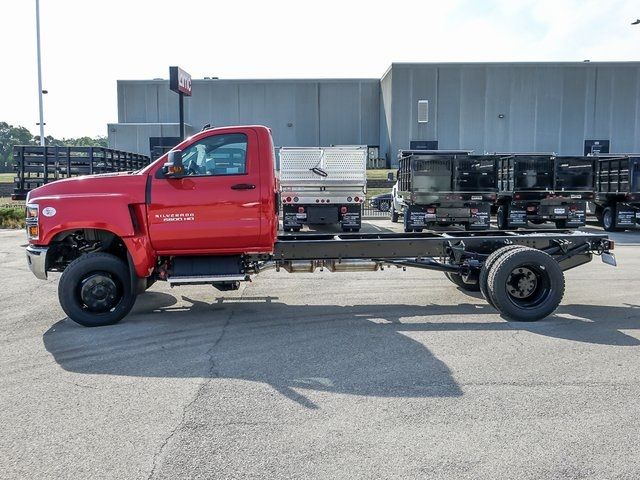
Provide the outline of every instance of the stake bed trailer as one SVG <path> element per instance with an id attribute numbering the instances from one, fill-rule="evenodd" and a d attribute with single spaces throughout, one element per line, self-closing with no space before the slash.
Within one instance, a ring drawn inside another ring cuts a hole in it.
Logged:
<path id="1" fill-rule="evenodd" d="M 87 327 L 114 324 L 126 316 L 140 294 L 156 280 L 167 281 L 170 285 L 209 284 L 222 291 L 239 289 L 240 283 L 267 269 L 304 272 L 325 268 L 333 272 L 378 270 L 388 265 L 439 270 L 462 290 L 478 290 L 505 318 L 524 321 L 540 320 L 554 311 L 562 299 L 565 285 L 563 271 L 589 262 L 596 253 L 607 263 L 614 265 L 613 244 L 605 234 L 562 231 L 529 232 L 499 231 L 396 234 L 278 235 L 278 193 L 274 170 L 273 144 L 269 130 L 261 125 L 209 129 L 188 139 L 141 171 L 57 181 L 30 192 L 27 202 L 28 265 L 37 278 L 47 279 L 47 272 L 62 272 L 58 288 L 60 304 L 69 318 Z M 181 161 L 198 155 L 199 165 L 216 164 L 211 169 L 186 168 Z"/>

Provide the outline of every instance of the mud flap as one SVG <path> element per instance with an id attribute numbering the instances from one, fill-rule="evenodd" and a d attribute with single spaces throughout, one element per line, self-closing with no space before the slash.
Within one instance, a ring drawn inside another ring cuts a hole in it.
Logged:
<path id="1" fill-rule="evenodd" d="M 298 213 L 298 206 L 284 205 L 283 210 L 283 227 L 288 229 L 291 228 L 299 228 L 303 226 L 307 219 L 307 213 Z"/>
<path id="2" fill-rule="evenodd" d="M 519 207 L 514 207 L 513 204 L 509 210 L 508 221 L 508 227 L 514 227 L 527 226 L 527 214 L 526 210 Z"/>
<path id="3" fill-rule="evenodd" d="M 635 228 L 637 220 L 636 209 L 627 205 L 622 204 L 618 204 L 616 210 L 616 221 L 615 226 L 622 228 Z"/>

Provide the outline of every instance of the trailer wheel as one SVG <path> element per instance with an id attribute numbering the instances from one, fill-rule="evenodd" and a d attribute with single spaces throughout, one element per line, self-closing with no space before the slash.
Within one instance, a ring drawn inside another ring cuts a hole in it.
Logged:
<path id="1" fill-rule="evenodd" d="M 127 265 L 124 261 L 113 255 L 105 253 L 90 253 L 80 257 L 72 262 L 64 271 L 61 277 L 58 288 L 58 296 L 62 308 L 70 319 L 81 325 L 89 327 L 104 326 L 117 323 L 129 313 L 136 300 L 136 293 L 132 290 L 131 281 Z"/>
<path id="2" fill-rule="evenodd" d="M 505 205 L 500 205 L 497 211 L 496 218 L 497 226 L 499 230 L 503 230 L 508 228 L 508 207 Z"/>
<path id="3" fill-rule="evenodd" d="M 507 245 L 491 253 L 484 262 L 481 268 L 478 281 L 479 289 L 483 296 L 491 306 L 495 308 L 495 306 L 488 291 L 487 282 L 489 272 L 497 260 L 503 255 L 515 249 L 525 249 L 530 247 L 518 245 Z"/>
<path id="4" fill-rule="evenodd" d="M 463 290 L 468 291 L 472 291 L 476 292 L 480 290 L 479 283 L 471 284 L 465 283 L 461 275 L 456 273 L 450 272 L 445 272 L 446 278 Z"/>
<path id="5" fill-rule="evenodd" d="M 537 321 L 553 313 L 561 301 L 564 293 L 565 286 L 564 275 L 559 265 L 550 255 L 538 250 L 528 248 L 524 249 L 515 249 L 500 256 L 489 271 L 487 282 L 488 292 L 496 309 L 506 318 L 515 321 Z"/>
<path id="6" fill-rule="evenodd" d="M 614 208 L 610 207 L 606 207 L 602 214 L 602 226 L 605 231 L 611 232 L 616 230 L 615 223 L 615 213 Z"/>
<path id="7" fill-rule="evenodd" d="M 398 223 L 399 219 L 399 214 L 395 208 L 394 204 L 393 206 L 392 204 L 391 211 L 391 221 L 394 223 Z"/>

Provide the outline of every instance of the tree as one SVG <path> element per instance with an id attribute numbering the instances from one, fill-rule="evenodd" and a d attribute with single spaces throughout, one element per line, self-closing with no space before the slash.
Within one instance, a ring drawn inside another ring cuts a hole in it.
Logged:
<path id="1" fill-rule="evenodd" d="M 13 164 L 13 147 L 17 145 L 40 145 L 40 136 L 34 136 L 26 127 L 9 125 L 7 122 L 0 122 L 0 167 L 4 167 L 8 163 Z M 107 137 L 103 136 L 92 138 L 87 136 L 76 138 L 67 138 L 57 139 L 52 136 L 45 136 L 45 144 L 48 146 L 98 146 L 107 147 Z"/>
<path id="2" fill-rule="evenodd" d="M 11 125 L 6 122 L 0 122 L 0 165 L 4 166 L 6 162 L 13 163 L 13 158 L 12 154 L 14 145 L 31 145 L 36 143 L 34 137 L 29 130 L 24 127 Z"/>

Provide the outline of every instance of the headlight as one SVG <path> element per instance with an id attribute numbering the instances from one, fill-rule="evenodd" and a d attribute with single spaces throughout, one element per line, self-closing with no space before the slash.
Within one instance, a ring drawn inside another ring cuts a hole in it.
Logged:
<path id="1" fill-rule="evenodd" d="M 37 240 L 39 237 L 39 227 L 38 223 L 39 211 L 39 204 L 27 204 L 26 209 L 26 223 L 27 235 L 29 240 Z"/>
<path id="2" fill-rule="evenodd" d="M 37 221 L 39 212 L 39 208 L 38 204 L 27 204 L 26 209 L 26 219 L 28 220 L 33 219 Z"/>

